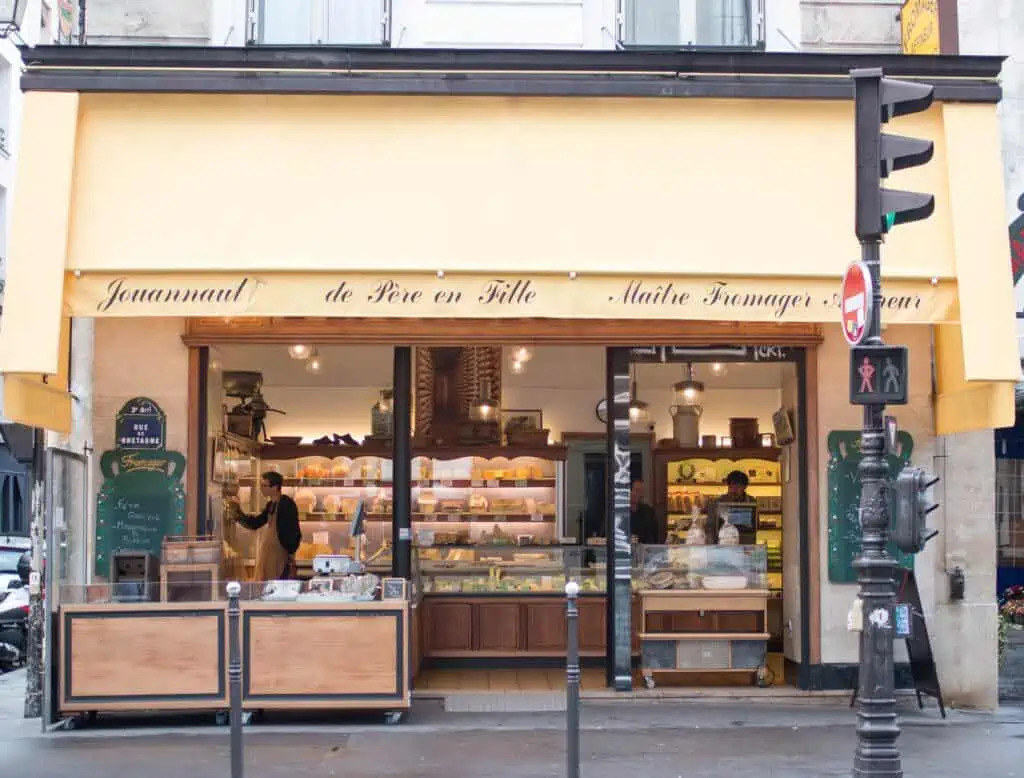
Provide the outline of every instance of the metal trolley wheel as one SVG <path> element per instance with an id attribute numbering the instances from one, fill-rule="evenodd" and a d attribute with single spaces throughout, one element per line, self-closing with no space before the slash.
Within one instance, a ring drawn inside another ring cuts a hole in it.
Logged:
<path id="1" fill-rule="evenodd" d="M 767 664 L 762 663 L 755 671 L 754 684 L 760 688 L 767 688 L 772 686 L 776 679 L 776 675 Z"/>

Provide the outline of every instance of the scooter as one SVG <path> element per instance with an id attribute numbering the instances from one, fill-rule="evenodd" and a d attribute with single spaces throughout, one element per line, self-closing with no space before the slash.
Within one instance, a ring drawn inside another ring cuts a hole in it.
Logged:
<path id="1" fill-rule="evenodd" d="M 17 668 L 25 663 L 28 632 L 29 609 L 28 565 L 19 564 L 18 570 L 21 581 L 12 583 L 13 588 L 0 592 L 0 671 L 6 672 Z"/>

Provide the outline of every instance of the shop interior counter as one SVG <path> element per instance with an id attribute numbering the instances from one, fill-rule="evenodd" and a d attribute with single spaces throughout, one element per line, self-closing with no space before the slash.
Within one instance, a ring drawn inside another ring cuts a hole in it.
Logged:
<path id="1" fill-rule="evenodd" d="M 647 546 L 642 549 L 639 569 L 634 579 L 634 587 L 641 601 L 640 641 L 641 645 L 641 667 L 646 686 L 653 688 L 658 674 L 693 673 L 746 673 L 757 681 L 765 670 L 769 634 L 767 627 L 769 592 L 766 575 L 766 548 L 762 545 L 750 546 Z"/>
<path id="2" fill-rule="evenodd" d="M 581 585 L 580 612 L 580 649 L 583 656 L 604 656 L 606 631 L 605 595 L 606 577 L 604 565 L 584 565 L 580 547 L 498 545 L 450 546 L 418 549 L 423 594 L 424 658 L 448 660 L 478 658 L 545 658 L 564 657 L 566 649 L 566 610 L 564 590 L 567 580 L 575 580 Z"/>

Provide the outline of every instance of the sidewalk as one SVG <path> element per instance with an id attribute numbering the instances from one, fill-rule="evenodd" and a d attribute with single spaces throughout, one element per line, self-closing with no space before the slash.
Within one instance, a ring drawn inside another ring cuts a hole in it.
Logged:
<path id="1" fill-rule="evenodd" d="M 1002 703 L 1024 704 L 1024 629 L 1010 629 L 1004 663 L 1000 670 L 999 691 L 1000 699 Z"/>
<path id="2" fill-rule="evenodd" d="M 793 702 L 762 700 L 706 699 L 619 703 L 592 701 L 583 704 L 581 743 L 581 778 L 620 778 L 625 773 L 639 771 L 646 778 L 823 778 L 849 775 L 855 746 L 854 716 L 845 699 L 826 698 Z M 295 778 L 341 776 L 348 778 L 557 778 L 565 773 L 565 715 L 509 713 L 484 715 L 446 712 L 439 701 L 417 702 L 406 723 L 387 727 L 374 717 L 305 719 L 270 717 L 245 729 L 246 778 Z M 222 778 L 228 771 L 228 729 L 212 725 L 210 716 L 187 718 L 151 717 L 100 721 L 92 728 L 41 735 L 38 722 L 20 718 L 25 675 L 21 672 L 0 676 L 0 765 L 17 765 L 18 778 L 40 778 L 73 774 L 80 778 L 103 778 L 140 773 L 153 778 Z M 952 711 L 944 722 L 933 708 L 920 713 L 911 700 L 901 700 L 901 747 L 906 778 L 961 778 L 965 775 L 1005 778 L 1024 776 L 1020 755 L 1024 741 L 1024 709 L 1005 708 L 995 715 Z"/>

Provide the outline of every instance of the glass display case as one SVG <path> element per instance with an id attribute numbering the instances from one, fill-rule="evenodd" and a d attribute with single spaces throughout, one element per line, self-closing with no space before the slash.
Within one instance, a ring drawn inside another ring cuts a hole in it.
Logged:
<path id="1" fill-rule="evenodd" d="M 765 448 L 759 451 L 701 450 L 683 450 L 658 452 L 657 470 L 659 507 L 668 522 L 668 543 L 683 543 L 690 528 L 696 523 L 706 526 L 710 518 L 707 512 L 712 501 L 723 496 L 728 491 L 724 481 L 730 472 L 737 470 L 747 475 L 749 482 L 746 492 L 756 506 L 756 543 L 766 546 L 768 586 L 776 594 L 782 590 L 783 492 L 778 448 Z"/>
<path id="2" fill-rule="evenodd" d="M 482 545 L 466 546 L 455 545 L 418 548 L 423 593 L 427 594 L 562 595 L 567 582 L 574 579 L 580 586 L 581 595 L 600 594 L 606 592 L 606 572 L 603 563 L 588 559 L 582 547 Z"/>
<path id="3" fill-rule="evenodd" d="M 551 446 L 551 457 L 517 455 L 515 450 L 502 450 L 499 457 L 489 450 L 473 457 L 452 454 L 416 455 L 413 460 L 411 505 L 414 536 L 421 545 L 464 544 L 548 545 L 557 542 L 564 466 L 564 448 Z M 366 512 L 365 547 L 370 558 L 390 544 L 393 504 L 391 459 L 349 447 L 294 447 L 276 453 L 274 445 L 264 448 L 262 465 L 239 479 L 244 506 L 258 490 L 258 469 L 280 472 L 284 479 L 284 491 L 297 502 L 304 541 L 296 556 L 301 565 L 308 565 L 318 554 L 343 554 L 352 552 L 351 523 L 361 502 Z"/>
<path id="4" fill-rule="evenodd" d="M 752 590 L 767 591 L 767 548 L 761 544 L 750 546 L 720 546 L 652 545 L 642 546 L 639 551 L 639 560 L 634 576 L 634 591 L 710 590 L 729 591 Z"/>

